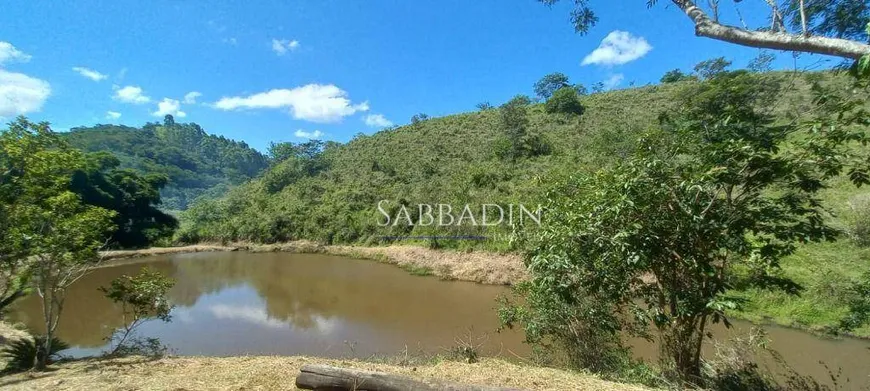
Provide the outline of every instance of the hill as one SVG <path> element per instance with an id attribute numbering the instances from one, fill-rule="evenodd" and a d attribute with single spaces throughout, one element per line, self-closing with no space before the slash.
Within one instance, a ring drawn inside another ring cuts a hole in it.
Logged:
<path id="1" fill-rule="evenodd" d="M 198 201 L 183 215 L 177 239 L 182 242 L 223 241 L 278 242 L 305 238 L 325 243 L 380 244 L 393 241 L 392 236 L 427 236 L 417 242 L 434 248 L 443 247 L 505 251 L 520 250 L 509 237 L 513 227 L 507 224 L 486 227 L 467 224 L 442 227 L 420 224 L 384 224 L 388 214 L 395 223 L 405 205 L 413 222 L 420 223 L 418 205 L 448 204 L 455 208 L 468 204 L 477 212 L 483 204 L 523 204 L 531 210 L 540 203 L 552 178 L 592 172 L 627 156 L 641 131 L 659 125 L 658 117 L 676 106 L 699 82 L 691 80 L 581 96 L 585 111 L 581 116 L 547 112 L 544 104 L 521 105 L 525 123 L 518 145 L 532 145 L 523 156 L 511 158 L 504 152 L 512 145 L 510 125 L 506 127 L 504 109 L 491 109 L 417 121 L 368 136 L 359 135 L 347 144 L 315 143 L 288 146 L 290 153 L 257 178 L 228 192 L 224 198 Z M 773 320 L 778 323 L 820 329 L 834 326 L 849 310 L 844 298 L 863 273 L 870 272 L 870 249 L 861 245 L 860 231 L 861 217 L 870 206 L 867 190 L 853 187 L 844 177 L 822 193 L 832 224 L 848 233 L 835 243 L 806 244 L 784 262 L 782 273 L 796 280 L 808 293 L 799 297 L 777 292 L 750 290 L 737 293 L 755 299 L 742 315 L 757 320 Z M 832 73 L 781 73 L 756 74 L 759 83 L 777 83 L 783 91 L 769 107 L 782 122 L 799 117 L 811 107 L 810 82 L 841 83 L 844 79 Z M 485 236 L 486 241 L 444 239 L 444 235 Z M 860 335 L 870 335 L 870 326 L 855 331 Z"/>
<path id="2" fill-rule="evenodd" d="M 73 146 L 88 152 L 109 151 L 120 160 L 122 168 L 129 168 L 145 173 L 166 175 L 169 181 L 161 191 L 164 208 L 170 210 L 184 210 L 195 198 L 207 193 L 216 196 L 223 194 L 230 186 L 236 185 L 256 176 L 268 165 L 268 158 L 243 142 L 231 140 L 221 136 L 209 135 L 196 123 L 175 123 L 170 116 L 164 124 L 148 123 L 140 129 L 121 125 L 98 125 L 91 127 L 77 127 L 62 135 Z"/>
<path id="3" fill-rule="evenodd" d="M 485 247 L 507 250 L 507 241 L 497 238 L 512 231 L 509 226 L 487 227 L 433 227 L 400 225 L 381 227 L 386 218 L 377 207 L 379 202 L 393 218 L 403 204 L 410 210 L 421 204 L 445 203 L 460 208 L 467 203 L 476 208 L 485 203 L 522 204 L 530 209 L 536 206 L 545 189 L 541 181 L 553 176 L 592 171 L 610 164 L 631 152 L 639 132 L 658 125 L 658 116 L 677 106 L 682 95 L 690 93 L 696 82 L 688 81 L 594 94 L 580 97 L 585 110 L 582 115 L 548 114 L 543 104 L 530 104 L 522 107 L 525 124 L 519 143 L 529 143 L 529 153 L 514 160 L 505 154 L 512 147 L 501 110 L 493 109 L 415 121 L 409 125 L 385 130 L 370 136 L 360 134 L 347 144 L 294 145 L 296 151 L 273 166 L 259 178 L 232 191 L 222 200 L 201 202 L 188 213 L 180 237 L 185 242 L 196 242 L 204 240 L 273 242 L 300 239 L 318 240 L 328 243 L 376 243 L 381 236 L 414 235 L 481 235 L 493 238 Z M 809 102 L 805 76 L 778 73 L 757 76 L 761 79 L 797 85 L 776 104 L 783 117 L 798 115 Z M 470 242 L 436 243 L 449 246 L 467 246 Z"/>

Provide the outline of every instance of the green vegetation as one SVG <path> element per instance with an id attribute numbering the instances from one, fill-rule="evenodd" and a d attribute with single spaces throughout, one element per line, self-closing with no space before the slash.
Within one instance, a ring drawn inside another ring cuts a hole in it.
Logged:
<path id="1" fill-rule="evenodd" d="M 114 230 L 112 221 L 117 212 L 85 203 L 80 195 L 74 192 L 72 181 L 77 174 L 88 171 L 90 162 L 82 152 L 71 148 L 54 134 L 45 123 L 35 124 L 20 118 L 0 135 L 0 198 L 3 202 L 0 212 L 0 241 L 3 247 L 1 267 L 5 269 L 3 276 L 9 279 L 1 283 L 13 297 L 30 288 L 37 292 L 42 302 L 46 334 L 38 348 L 34 365 L 38 369 L 44 369 L 48 363 L 55 333 L 65 298 L 66 289 L 99 260 L 97 253 Z"/>
<path id="2" fill-rule="evenodd" d="M 636 151 L 622 162 L 592 174 L 582 174 L 554 183 L 546 197 L 547 224 L 528 234 L 526 263 L 532 278 L 520 286 L 529 304 L 503 310 L 503 319 L 507 324 L 522 323 L 532 341 L 556 340 L 583 366 L 598 370 L 601 362 L 589 363 L 583 358 L 589 345 L 605 346 L 604 352 L 619 352 L 620 330 L 645 336 L 649 327 L 655 330 L 662 347 L 662 369 L 681 384 L 703 384 L 701 348 L 710 324 L 722 322 L 745 302 L 731 292 L 751 288 L 797 294 L 803 289 L 788 277 L 779 274 L 782 260 L 795 252 L 798 243 L 834 241 L 839 232 L 826 221 L 819 193 L 831 179 L 847 173 L 855 186 L 870 184 L 870 155 L 859 148 L 870 143 L 865 125 L 870 121 L 870 114 L 863 105 L 863 85 L 844 91 L 813 86 L 823 108 L 804 119 L 776 124 L 769 107 L 762 105 L 780 92 L 778 83 L 761 82 L 748 71 L 724 72 L 725 62 L 720 59 L 697 67 L 709 82 L 698 84 L 683 98 L 681 108 L 662 117 L 660 128 L 642 133 Z M 857 327 L 866 317 L 864 302 L 848 301 L 855 315 L 845 324 Z M 848 294 L 857 297 L 867 290 L 863 285 Z M 577 332 L 580 324 L 589 334 Z"/>
<path id="3" fill-rule="evenodd" d="M 157 339 L 151 338 L 142 339 L 133 335 L 134 331 L 143 323 L 150 319 L 158 319 L 164 322 L 169 322 L 171 318 L 170 312 L 174 306 L 168 303 L 167 292 L 174 286 L 175 282 L 157 271 L 144 267 L 134 276 L 124 275 L 113 280 L 109 287 L 100 287 L 100 291 L 104 293 L 107 298 L 120 305 L 123 318 L 122 328 L 109 337 L 114 346 L 108 354 L 114 356 L 136 354 L 154 356 L 166 350 Z"/>
<path id="4" fill-rule="evenodd" d="M 141 176 L 133 171 L 117 169 L 118 160 L 104 152 L 87 154 L 72 147 L 49 128 L 47 123 L 34 124 L 21 117 L 0 134 L 0 258 L 0 302 L 3 307 L 32 291 L 39 296 L 46 333 L 45 337 L 37 340 L 30 366 L 44 370 L 57 348 L 55 334 L 64 305 L 67 289 L 101 260 L 98 251 L 110 245 L 146 246 L 162 237 L 170 237 L 176 225 L 175 219 L 156 209 L 160 202 L 159 188 L 165 183 L 165 177 L 158 175 Z M 134 294 L 140 297 L 143 291 L 138 289 Z M 28 346 L 20 345 L 21 354 Z"/>
<path id="5" fill-rule="evenodd" d="M 532 104 L 522 97 L 500 108 L 430 119 L 368 136 L 360 135 L 347 144 L 321 144 L 316 148 L 297 144 L 295 152 L 287 153 L 260 177 L 232 190 L 224 198 L 199 201 L 184 213 L 177 238 L 184 242 L 214 241 L 219 242 L 247 241 L 268 243 L 307 238 L 324 243 L 373 244 L 385 243 L 381 236 L 460 235 L 484 235 L 491 239 L 484 241 L 437 240 L 441 248 L 476 248 L 494 251 L 515 251 L 524 249 L 510 238 L 514 227 L 428 226 L 377 226 L 384 218 L 376 211 L 379 200 L 389 200 L 391 206 L 442 203 L 479 205 L 485 203 L 521 203 L 531 206 L 545 203 L 545 184 L 611 167 L 633 155 L 639 134 L 658 126 L 661 114 L 675 111 L 684 99 L 696 93 L 704 81 L 684 81 L 577 97 L 585 109 L 581 117 L 547 112 L 544 104 Z M 826 210 L 824 221 L 843 232 L 835 243 L 798 243 L 793 254 L 783 258 L 776 276 L 790 279 L 805 289 L 800 296 L 748 286 L 728 292 L 737 299 L 748 300 L 736 316 L 822 330 L 838 330 L 841 320 L 850 313 L 847 297 L 870 266 L 870 249 L 860 246 L 853 229 L 859 202 L 867 193 L 866 188 L 856 188 L 847 177 L 836 177 L 817 194 Z M 780 91 L 761 104 L 779 126 L 807 116 L 813 109 L 812 82 L 836 89 L 847 85 L 847 76 L 824 73 L 753 73 L 740 76 L 752 84 L 767 85 Z M 536 138 L 546 150 L 524 149 L 522 142 L 510 143 L 511 136 L 521 142 L 524 130 L 526 139 Z M 870 327 L 863 325 L 850 332 L 870 337 Z"/>
<path id="6" fill-rule="evenodd" d="M 74 128 L 61 136 L 73 146 L 87 152 L 109 152 L 118 158 L 120 168 L 131 169 L 144 174 L 166 176 L 166 182 L 160 193 L 164 208 L 170 210 L 183 210 L 196 198 L 202 195 L 219 196 L 229 187 L 243 182 L 258 175 L 268 164 L 268 158 L 244 143 L 208 134 L 196 123 L 177 123 L 168 115 L 163 124 L 149 123 L 141 128 L 135 128 L 118 125 L 102 125 Z"/>
<path id="7" fill-rule="evenodd" d="M 0 351 L 0 356 L 4 357 L 7 361 L 2 373 L 6 374 L 26 371 L 32 369 L 41 348 L 45 343 L 45 337 L 41 336 L 31 338 L 23 338 L 12 341 Z M 55 337 L 54 340 L 50 343 L 51 349 L 48 355 L 48 364 L 61 357 L 59 353 L 63 350 L 68 349 L 70 346 Z"/>

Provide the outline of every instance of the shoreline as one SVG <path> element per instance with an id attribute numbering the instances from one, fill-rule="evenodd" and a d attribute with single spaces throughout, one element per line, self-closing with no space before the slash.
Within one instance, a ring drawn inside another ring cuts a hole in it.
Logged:
<path id="1" fill-rule="evenodd" d="M 448 280 L 466 281 L 492 285 L 512 285 L 528 277 L 521 257 L 517 254 L 503 254 L 479 251 L 467 252 L 448 250 L 434 250 L 419 246 L 405 245 L 395 245 L 379 247 L 370 247 L 339 245 L 324 245 L 308 241 L 302 240 L 275 244 L 234 243 L 227 245 L 210 245 L 206 244 L 172 247 L 159 247 L 135 250 L 122 250 L 106 251 L 101 253 L 103 259 L 109 262 L 106 267 L 127 259 L 151 256 L 203 252 L 249 251 L 254 253 L 263 252 L 283 252 L 305 254 L 324 254 L 371 260 L 398 266 L 413 274 L 420 275 L 429 275 Z"/>
<path id="2" fill-rule="evenodd" d="M 304 364 L 317 364 L 380 372 L 404 376 L 423 381 L 435 379 L 484 386 L 507 387 L 528 390 L 552 390 L 575 389 L 624 391 L 650 390 L 642 386 L 608 381 L 591 374 L 513 363 L 496 359 L 484 358 L 472 364 L 457 361 L 441 360 L 421 364 L 372 362 L 368 361 L 327 359 L 304 356 L 242 356 L 220 357 L 168 357 L 155 359 L 137 356 L 110 359 L 94 358 L 55 363 L 45 372 L 26 372 L 0 377 L 0 388 L 14 390 L 146 389 L 173 390 L 232 389 L 295 389 L 295 378 Z"/>
<path id="3" fill-rule="evenodd" d="M 446 280 L 466 281 L 490 285 L 502 285 L 509 286 L 526 279 L 528 275 L 523 264 L 522 259 L 518 254 L 501 254 L 482 251 L 466 252 L 446 249 L 434 250 L 419 246 L 407 245 L 396 245 L 377 247 L 370 247 L 343 245 L 324 245 L 304 240 L 270 244 L 236 243 L 225 245 L 212 245 L 206 244 L 133 250 L 120 250 L 103 252 L 103 257 L 111 262 L 105 266 L 111 266 L 123 260 L 150 256 L 202 252 L 225 251 L 272 252 L 283 252 L 305 254 L 323 254 L 370 260 L 397 266 L 414 275 L 433 276 Z M 870 337 L 853 333 L 831 334 L 824 332 L 825 327 L 817 325 L 804 325 L 796 323 L 781 323 L 767 317 L 763 314 L 731 314 L 732 318 L 742 320 L 760 326 L 777 326 L 803 331 L 821 338 L 851 338 L 870 341 Z"/>
<path id="4" fill-rule="evenodd" d="M 431 357 L 400 356 L 365 359 L 333 359 L 308 356 L 268 356 L 244 355 L 221 357 L 187 356 L 171 356 L 156 358 L 134 356 L 114 358 L 90 357 L 56 362 L 45 372 L 32 371 L 8 374 L 0 377 L 0 388 L 15 390 L 143 389 L 188 390 L 213 389 L 295 389 L 295 378 L 304 364 L 319 364 L 386 373 L 405 376 L 422 381 L 433 379 L 485 386 L 493 386 L 532 390 L 586 389 L 621 391 L 638 391 L 650 389 L 639 385 L 609 381 L 592 374 L 483 357 L 477 363 L 468 363 L 439 356 Z M 31 337 L 28 333 L 0 319 L 0 349 L 11 341 Z"/>

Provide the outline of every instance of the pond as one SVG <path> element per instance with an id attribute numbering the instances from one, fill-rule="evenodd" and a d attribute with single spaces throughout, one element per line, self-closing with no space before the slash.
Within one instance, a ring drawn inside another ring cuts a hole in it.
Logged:
<path id="1" fill-rule="evenodd" d="M 129 263 L 97 269 L 80 280 L 70 289 L 57 335 L 72 346 L 65 354 L 78 357 L 98 354 L 107 348 L 105 338 L 123 324 L 120 310 L 97 290 L 122 274 L 133 274 L 147 265 L 177 280 L 169 298 L 176 305 L 170 323 L 147 322 L 139 330 L 139 335 L 158 338 L 176 354 L 221 356 L 234 355 L 311 355 L 333 357 L 368 357 L 375 354 L 442 353 L 457 345 L 459 340 L 473 341 L 485 355 L 495 355 L 510 359 L 530 356 L 530 348 L 522 343 L 523 335 L 516 331 L 497 332 L 496 297 L 509 292 L 508 288 L 414 276 L 396 267 L 371 261 L 324 255 L 276 253 L 219 252 L 182 254 L 142 258 Z M 764 326 L 772 346 L 796 371 L 822 379 L 828 376 L 822 361 L 835 372 L 840 368 L 850 382 L 846 389 L 870 385 L 870 341 L 854 339 L 827 339 L 794 329 Z M 41 311 L 38 300 L 30 296 L 18 303 L 11 317 L 41 332 Z M 632 341 L 635 355 L 653 359 L 658 348 L 644 341 Z M 746 332 L 749 323 L 736 322 L 733 330 L 713 330 L 719 339 Z"/>

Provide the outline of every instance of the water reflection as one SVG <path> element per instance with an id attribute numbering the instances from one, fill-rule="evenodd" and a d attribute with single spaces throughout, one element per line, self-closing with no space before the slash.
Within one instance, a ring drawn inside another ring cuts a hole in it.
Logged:
<path id="1" fill-rule="evenodd" d="M 175 306 L 172 323 L 150 322 L 141 326 L 141 335 L 159 338 L 179 355 L 232 355 L 247 354 L 314 355 L 336 357 L 353 356 L 362 357 L 377 353 L 396 354 L 403 350 L 435 352 L 451 347 L 472 328 L 477 335 L 489 334 L 482 351 L 487 355 L 528 356 L 529 351 L 518 332 L 495 333 L 498 324 L 494 309 L 496 296 L 507 292 L 507 288 L 413 276 L 398 268 L 374 262 L 320 255 L 229 252 L 187 254 L 149 258 L 147 264 L 178 281 L 169 294 Z M 58 336 L 75 347 L 66 353 L 76 356 L 97 354 L 105 348 L 105 337 L 122 325 L 121 311 L 96 289 L 121 275 L 136 273 L 146 262 L 97 269 L 70 288 Z M 846 389 L 870 386 L 870 341 L 851 339 L 825 339 L 797 330 L 778 327 L 765 327 L 773 348 L 797 371 L 823 380 L 828 378 L 827 370 L 818 362 L 823 361 L 836 372 L 839 367 L 851 381 Z M 33 298 L 21 300 L 12 316 L 38 332 L 42 331 L 39 302 Z M 632 339 L 633 350 L 637 356 L 654 361 L 657 353 L 656 345 Z M 717 339 L 722 340 L 747 331 L 748 323 L 736 322 L 736 329 L 712 328 Z M 705 355 L 714 353 L 708 345 Z"/>
<path id="2" fill-rule="evenodd" d="M 331 356 L 368 355 L 375 353 L 396 353 L 404 349 L 434 351 L 452 346 L 456 337 L 465 335 L 470 327 L 478 334 L 489 333 L 487 349 L 492 352 L 507 347 L 520 354 L 526 351 L 518 333 L 495 333 L 498 323 L 493 310 L 495 297 L 504 292 L 504 288 L 412 276 L 392 266 L 328 256 L 275 253 L 256 254 L 233 252 L 176 255 L 149 261 L 148 265 L 175 279 L 177 284 L 170 292 L 170 298 L 176 305 L 171 323 L 150 322 L 142 326 L 141 334 L 157 337 L 181 354 L 225 355 L 236 354 L 314 354 Z M 71 287 L 58 336 L 75 347 L 72 354 L 89 354 L 105 345 L 104 338 L 121 325 L 120 309 L 104 298 L 97 289 L 118 276 L 137 272 L 144 264 L 129 264 L 96 270 Z M 21 302 L 16 317 L 40 333 L 40 313 L 38 301 L 29 297 Z"/>

